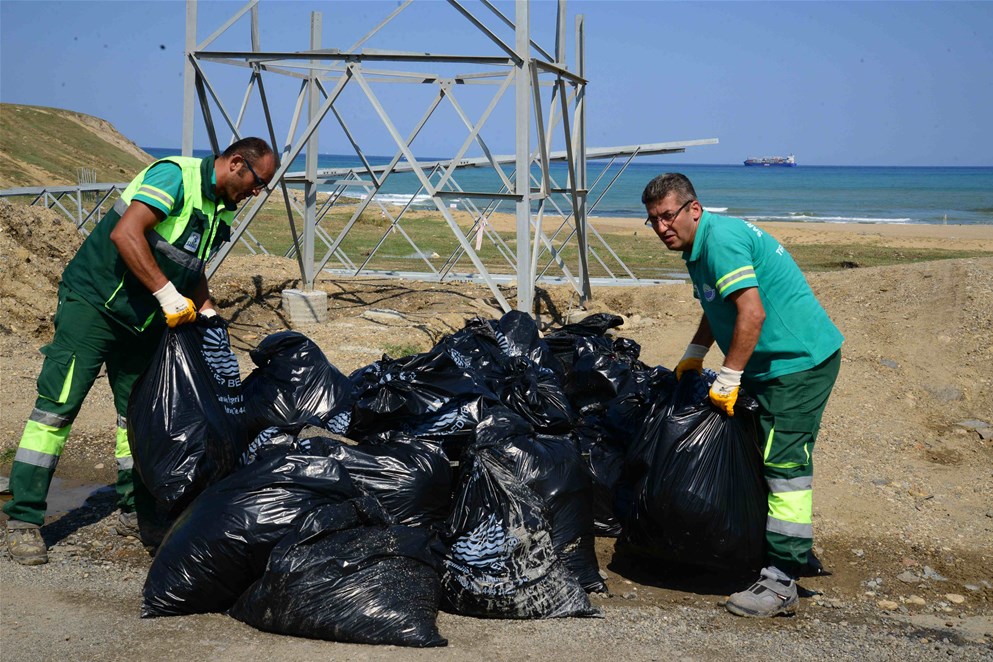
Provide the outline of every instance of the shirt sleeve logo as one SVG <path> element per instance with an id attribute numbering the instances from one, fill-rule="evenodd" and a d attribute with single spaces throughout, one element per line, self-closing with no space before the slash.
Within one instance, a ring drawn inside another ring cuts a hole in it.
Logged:
<path id="1" fill-rule="evenodd" d="M 704 299 L 709 302 L 714 300 L 717 293 L 715 289 L 711 288 L 708 284 L 704 284 L 703 289 Z"/>

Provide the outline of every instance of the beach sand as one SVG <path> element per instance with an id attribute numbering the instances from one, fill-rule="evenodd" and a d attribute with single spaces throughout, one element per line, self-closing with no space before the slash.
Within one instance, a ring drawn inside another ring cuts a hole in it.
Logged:
<path id="1" fill-rule="evenodd" d="M 782 242 L 814 244 L 855 243 L 867 242 L 884 246 L 903 248 L 933 248 L 993 251 L 993 225 L 949 225 L 826 223 L 767 222 L 758 224 Z"/>
<path id="2" fill-rule="evenodd" d="M 865 243 L 894 248 L 926 248 L 993 251 L 993 225 L 953 225 L 839 223 L 788 222 L 761 222 L 756 224 L 770 233 L 784 244 L 840 244 Z M 645 230 L 642 218 L 623 218 L 593 217 L 589 221 L 601 233 L 639 233 Z M 511 231 L 515 224 L 513 215 L 506 213 L 497 213 L 490 218 L 490 222 L 500 231 Z M 546 227 L 556 228 L 561 221 L 561 217 L 550 217 L 545 222 Z"/>

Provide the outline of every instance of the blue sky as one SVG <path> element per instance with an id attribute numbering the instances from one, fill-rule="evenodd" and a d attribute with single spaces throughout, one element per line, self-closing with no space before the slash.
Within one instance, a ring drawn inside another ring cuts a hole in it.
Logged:
<path id="1" fill-rule="evenodd" d="M 619 2 L 574 0 L 568 3 L 568 62 L 573 63 L 573 17 L 585 15 L 588 88 L 588 145 L 604 146 L 717 137 L 721 143 L 664 159 L 676 163 L 739 163 L 744 157 L 794 152 L 802 165 L 993 165 L 993 2 L 693 2 Z M 185 7 L 179 0 L 117 2 L 0 0 L 0 101 L 67 108 L 103 117 L 141 146 L 179 147 L 181 140 L 182 77 Z M 309 43 L 309 12 L 316 9 L 324 12 L 323 46 L 345 49 L 396 6 L 396 2 L 305 2 L 262 0 L 262 49 L 306 50 Z M 366 47 L 453 53 L 496 54 L 494 48 L 446 3 L 428 0 L 416 3 Z M 348 123 L 369 154 L 390 154 L 396 147 L 356 87 L 342 99 Z M 404 134 L 415 122 L 435 92 L 427 86 L 386 85 L 374 88 Z M 441 156 L 455 152 L 467 135 L 453 110 L 446 105 L 418 137 L 414 153 Z M 232 114 L 238 112 L 247 80 L 246 69 L 211 64 L 206 71 Z M 299 82 L 284 77 L 267 78 L 279 142 L 284 141 Z M 495 153 L 512 153 L 512 87 L 482 133 Z M 200 1 L 200 40 L 206 37 L 242 6 L 241 2 Z M 553 49 L 554 2 L 532 1 L 533 34 L 548 50 Z M 495 88 L 491 86 L 459 86 L 454 95 L 472 118 L 480 116 Z M 248 22 L 244 19 L 212 47 L 220 49 L 248 50 Z M 347 152 L 343 134 L 333 125 L 321 133 L 321 152 Z M 253 95 L 243 128 L 245 134 L 262 133 L 258 97 Z M 470 0 L 464 4 L 491 23 L 489 11 Z M 197 147 L 209 147 L 202 129 L 197 132 Z M 513 16 L 513 3 L 497 2 L 506 15 Z M 443 74 L 479 70 L 461 64 Z M 496 30 L 511 44 L 512 32 Z"/>

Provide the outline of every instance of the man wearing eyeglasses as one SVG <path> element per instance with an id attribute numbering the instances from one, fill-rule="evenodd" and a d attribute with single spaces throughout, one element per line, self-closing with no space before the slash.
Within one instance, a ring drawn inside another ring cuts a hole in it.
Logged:
<path id="1" fill-rule="evenodd" d="M 171 157 L 159 160 L 138 174 L 84 242 L 62 274 L 53 341 L 41 349 L 45 357 L 37 382 L 38 396 L 16 452 L 9 479 L 13 498 L 2 508 L 9 516 L 6 535 L 8 552 L 15 561 L 29 566 L 47 563 L 47 549 L 39 528 L 44 521 L 50 482 L 73 423 L 88 392 L 105 364 L 118 415 L 115 454 L 117 460 L 118 534 L 137 535 L 137 519 L 134 512 L 134 479 L 125 418 L 131 387 L 149 363 L 165 328 L 196 321 L 197 314 L 214 315 L 205 273 L 206 262 L 230 236 L 230 225 L 238 203 L 261 192 L 272 178 L 279 163 L 269 144 L 258 138 L 246 138 L 234 143 L 220 155 L 211 158 Z"/>
<path id="2" fill-rule="evenodd" d="M 712 214 L 703 208 L 689 179 L 676 172 L 655 177 L 641 195 L 649 217 L 646 222 L 670 251 L 681 251 L 703 312 L 697 331 L 676 368 L 677 379 L 688 370 L 702 371 L 704 358 L 715 339 L 724 354 L 723 365 L 708 394 L 713 405 L 731 417 L 741 384 L 758 401 L 765 479 L 769 488 L 766 534 L 766 565 L 755 585 L 730 596 L 725 606 L 732 613 L 744 616 L 769 617 L 794 611 L 798 598 L 795 579 L 819 566 L 812 554 L 812 453 L 824 409 L 838 374 L 843 336 L 820 305 L 792 257 L 772 236 L 745 220 Z"/>

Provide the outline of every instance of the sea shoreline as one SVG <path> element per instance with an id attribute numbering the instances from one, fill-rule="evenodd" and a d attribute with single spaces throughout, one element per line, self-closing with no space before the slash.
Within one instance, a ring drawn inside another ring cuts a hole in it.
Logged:
<path id="1" fill-rule="evenodd" d="M 993 167 L 895 166 L 802 166 L 795 168 L 753 168 L 732 164 L 649 163 L 636 160 L 629 163 L 590 162 L 587 174 L 587 214 L 592 218 L 642 218 L 641 194 L 649 180 L 664 172 L 683 172 L 693 183 L 701 203 L 715 211 L 755 222 L 790 222 L 892 224 L 975 224 L 993 227 Z M 350 198 L 376 193 L 375 204 L 404 205 L 412 201 L 411 210 L 429 210 L 436 206 L 413 172 L 394 173 L 380 190 L 354 183 L 342 189 L 330 184 L 318 186 L 324 192 L 342 191 Z M 501 191 L 503 184 L 490 167 L 458 169 L 453 178 L 464 191 Z M 317 168 L 362 168 L 355 156 L 320 154 Z M 445 204 L 455 203 L 460 208 L 475 207 L 488 208 L 495 201 L 483 195 L 457 200 L 447 197 Z M 569 176 L 564 163 L 552 163 L 550 175 L 557 186 L 566 184 Z M 570 197 L 554 193 L 548 201 L 571 210 Z M 503 201 L 498 211 L 513 214 L 511 201 Z M 368 156 L 371 162 L 388 162 L 389 158 Z M 302 160 L 290 170 L 303 170 Z"/>
<path id="2" fill-rule="evenodd" d="M 931 248 L 988 251 L 993 252 L 993 226 L 966 225 L 830 223 L 790 222 L 764 222 L 756 224 L 784 243 L 797 244 L 838 244 L 867 243 L 896 248 Z"/>

